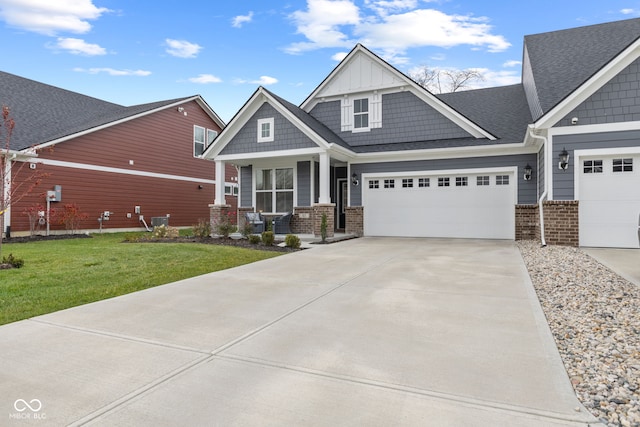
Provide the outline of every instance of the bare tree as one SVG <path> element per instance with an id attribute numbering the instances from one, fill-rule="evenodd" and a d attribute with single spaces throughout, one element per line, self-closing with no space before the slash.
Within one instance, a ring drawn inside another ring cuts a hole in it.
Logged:
<path id="1" fill-rule="evenodd" d="M 33 191 L 35 187 L 39 185 L 46 174 L 39 171 L 23 170 L 27 165 L 26 161 L 17 162 L 18 158 L 22 157 L 26 158 L 35 156 L 35 152 L 31 153 L 25 153 L 12 150 L 10 144 L 11 140 L 11 136 L 15 126 L 15 121 L 10 115 L 10 111 L 9 107 L 2 105 L 2 122 L 0 122 L 0 141 L 2 141 L 2 146 L 0 146 L 0 256 L 2 252 L 2 234 L 5 230 L 5 216 L 12 204 L 16 203 Z M 11 179 L 19 175 L 19 180 Z"/>
<path id="2" fill-rule="evenodd" d="M 431 68 L 427 66 L 422 66 L 414 70 L 408 72 L 408 76 L 421 86 L 433 93 L 445 93 L 454 92 L 469 87 L 473 82 L 484 81 L 484 75 L 479 71 L 474 69 L 456 70 Z"/>

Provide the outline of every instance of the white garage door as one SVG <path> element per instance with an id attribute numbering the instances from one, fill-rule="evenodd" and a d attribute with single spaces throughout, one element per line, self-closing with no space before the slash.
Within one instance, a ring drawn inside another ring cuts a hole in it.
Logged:
<path id="1" fill-rule="evenodd" d="M 640 154 L 623 154 L 621 155 L 581 156 L 579 160 L 580 169 L 577 173 L 579 181 L 578 189 L 579 209 L 579 240 L 581 246 L 602 247 L 640 248 L 638 231 L 640 216 Z"/>
<path id="2" fill-rule="evenodd" d="M 515 239 L 515 220 L 516 184 L 513 171 L 488 173 L 476 170 L 475 173 L 453 173 L 437 175 L 432 172 L 393 176 L 364 176 L 363 189 L 364 223 L 364 234 L 370 236 L 441 237 L 468 238 Z"/>

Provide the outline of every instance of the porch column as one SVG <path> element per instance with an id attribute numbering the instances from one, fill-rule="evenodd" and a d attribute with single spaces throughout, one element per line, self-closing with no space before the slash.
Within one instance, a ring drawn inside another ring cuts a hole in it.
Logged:
<path id="1" fill-rule="evenodd" d="M 330 158 L 328 153 L 324 152 L 319 155 L 319 197 L 318 204 L 326 204 L 331 203 L 330 194 Z"/>
<path id="2" fill-rule="evenodd" d="M 214 205 L 226 205 L 225 194 L 225 162 L 217 160 L 215 162 L 215 180 L 216 178 L 215 194 Z"/>

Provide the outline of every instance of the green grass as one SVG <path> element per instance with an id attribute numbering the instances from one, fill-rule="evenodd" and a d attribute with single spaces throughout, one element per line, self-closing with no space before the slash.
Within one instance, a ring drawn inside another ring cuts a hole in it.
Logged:
<path id="1" fill-rule="evenodd" d="M 164 284 L 171 282 L 276 256 L 281 253 L 223 246 L 193 243 L 122 243 L 125 234 L 115 233 L 96 235 L 89 239 L 75 239 L 6 244 L 2 244 L 2 256 L 10 254 L 25 261 L 24 267 L 18 269 L 0 270 L 0 325 L 23 319 Z"/>

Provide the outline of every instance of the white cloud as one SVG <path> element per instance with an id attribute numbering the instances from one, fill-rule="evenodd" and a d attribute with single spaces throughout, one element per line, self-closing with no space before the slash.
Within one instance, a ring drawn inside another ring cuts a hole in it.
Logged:
<path id="1" fill-rule="evenodd" d="M 308 11 L 295 11 L 290 16 L 297 28 L 297 33 L 304 35 L 310 41 L 306 42 L 294 43 L 285 49 L 288 53 L 296 54 L 309 50 L 326 47 L 351 47 L 354 43 L 340 30 L 341 26 L 358 24 L 360 22 L 359 9 L 352 1 L 346 0 L 331 1 L 327 0 L 307 0 Z"/>
<path id="2" fill-rule="evenodd" d="M 166 50 L 166 52 L 173 56 L 183 58 L 195 58 L 199 52 L 203 48 L 197 44 L 189 42 L 184 40 L 166 39 L 165 42 L 168 47 Z"/>
<path id="3" fill-rule="evenodd" d="M 106 73 L 112 76 L 147 76 L 153 73 L 149 71 L 141 70 L 129 70 L 125 69 L 121 70 L 106 67 L 104 68 L 91 68 L 87 69 L 81 68 L 74 68 L 74 71 L 78 72 L 82 72 L 92 74 Z"/>
<path id="4" fill-rule="evenodd" d="M 487 88 L 517 84 L 521 82 L 520 74 L 518 71 L 508 70 L 492 70 L 484 68 L 477 68 L 476 70 L 480 72 L 484 77 L 484 81 L 475 82 L 472 88 Z"/>
<path id="5" fill-rule="evenodd" d="M 106 49 L 96 44 L 92 44 L 88 43 L 81 39 L 73 38 L 58 38 L 56 44 L 51 46 L 54 49 L 58 49 L 65 50 L 72 54 L 79 55 L 94 56 L 103 55 L 107 54 Z"/>
<path id="6" fill-rule="evenodd" d="M 213 75 L 209 74 L 200 74 L 199 76 L 190 78 L 188 80 L 193 83 L 203 84 L 218 83 L 222 82 L 223 81 L 219 78 Z"/>
<path id="7" fill-rule="evenodd" d="M 91 0 L 1 0 L 0 5 L 0 19 L 4 20 L 8 25 L 43 34 L 53 36 L 60 32 L 85 33 L 91 29 L 91 25 L 88 21 L 98 19 L 103 13 L 110 12 L 109 9 L 95 6 Z"/>
<path id="8" fill-rule="evenodd" d="M 333 55 L 332 55 L 331 59 L 338 62 L 342 61 L 348 54 L 348 52 L 339 52 Z"/>
<path id="9" fill-rule="evenodd" d="M 237 79 L 233 80 L 237 84 L 244 84 L 248 83 L 253 84 L 257 84 L 263 86 L 272 85 L 278 83 L 278 79 L 268 76 L 260 76 L 260 78 L 255 80 Z"/>
<path id="10" fill-rule="evenodd" d="M 260 79 L 251 81 L 251 83 L 256 84 L 263 85 L 263 86 L 276 84 L 279 81 L 276 78 L 268 76 L 260 76 Z"/>
<path id="11" fill-rule="evenodd" d="M 296 54 L 315 49 L 331 47 L 351 47 L 358 41 L 373 49 L 380 49 L 385 59 L 396 64 L 402 64 L 408 62 L 406 55 L 407 49 L 426 46 L 448 48 L 461 45 L 469 45 L 473 49 L 484 49 L 490 52 L 501 52 L 512 46 L 503 36 L 493 34 L 488 18 L 465 15 L 450 15 L 434 9 L 416 9 L 418 2 L 413 0 L 366 0 L 365 6 L 376 13 L 360 10 L 352 0 L 307 0 L 307 10 L 293 12 L 290 17 L 297 29 L 297 33 L 305 37 L 306 41 L 294 43 L 285 48 L 286 53 Z"/>
<path id="12" fill-rule="evenodd" d="M 640 15 L 640 11 L 635 9 L 629 8 L 624 8 L 626 9 L 621 9 L 620 12 L 621 13 L 625 15 Z"/>
<path id="13" fill-rule="evenodd" d="M 522 65 L 522 62 L 518 60 L 508 60 L 510 61 L 506 61 L 503 65 L 503 67 L 517 67 Z"/>
<path id="14" fill-rule="evenodd" d="M 232 26 L 236 28 L 241 28 L 244 23 L 248 23 L 252 21 L 253 13 L 251 10 L 247 15 L 239 15 L 233 18 L 232 21 Z"/>

